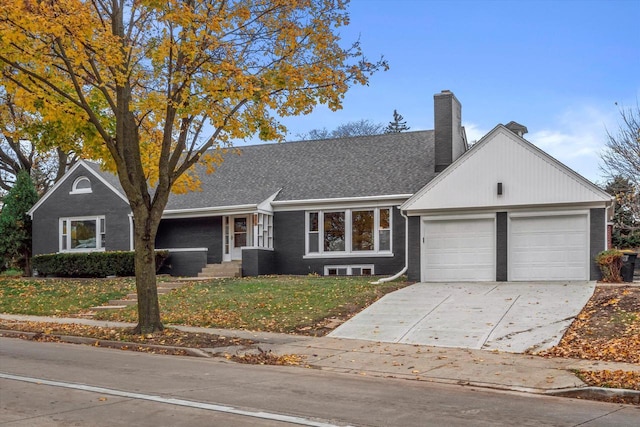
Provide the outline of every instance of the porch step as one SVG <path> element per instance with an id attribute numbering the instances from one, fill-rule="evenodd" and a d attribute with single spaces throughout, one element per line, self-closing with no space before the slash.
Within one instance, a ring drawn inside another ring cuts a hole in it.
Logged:
<path id="1" fill-rule="evenodd" d="M 198 275 L 198 277 L 211 277 L 215 278 L 236 277 L 242 277 L 242 266 L 241 261 L 232 261 L 230 262 L 225 262 L 218 264 L 207 264 L 201 271 Z"/>

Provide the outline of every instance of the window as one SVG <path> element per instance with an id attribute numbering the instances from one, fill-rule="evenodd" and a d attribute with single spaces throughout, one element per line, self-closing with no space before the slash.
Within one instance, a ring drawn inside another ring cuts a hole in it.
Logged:
<path id="1" fill-rule="evenodd" d="M 374 211 L 370 210 L 371 211 L 352 211 L 352 251 L 371 251 L 375 249 L 374 238 Z"/>
<path id="2" fill-rule="evenodd" d="M 104 250 L 106 243 L 106 228 L 105 219 L 102 215 L 98 217 L 64 218 L 60 218 L 60 251 L 87 251 Z"/>
<path id="3" fill-rule="evenodd" d="M 84 176 L 80 176 L 73 182 L 71 194 L 75 194 L 92 193 L 91 182 L 88 178 Z"/>
<path id="4" fill-rule="evenodd" d="M 257 228 L 256 232 L 257 240 L 257 246 L 260 247 L 272 249 L 273 247 L 273 215 L 260 213 L 253 216 L 258 219 L 255 225 Z"/>
<path id="5" fill-rule="evenodd" d="M 351 255 L 377 253 L 391 253 L 391 208 L 367 208 L 365 209 L 348 209 L 337 211 L 317 211 L 307 212 L 306 223 L 306 235 L 307 255 L 311 254 Z"/>
<path id="6" fill-rule="evenodd" d="M 378 229 L 379 237 L 379 251 L 391 251 L 391 216 L 389 208 L 379 209 L 379 225 Z"/>
<path id="7" fill-rule="evenodd" d="M 324 214 L 324 251 L 328 252 L 345 251 L 345 212 L 328 212 Z"/>
<path id="8" fill-rule="evenodd" d="M 308 246 L 307 253 L 317 253 L 319 250 L 318 246 L 319 242 L 319 233 L 318 212 L 310 212 L 308 218 L 309 223 L 308 230 Z"/>
<path id="9" fill-rule="evenodd" d="M 334 266 L 328 265 L 330 266 L 324 266 L 324 276 L 369 276 L 373 275 L 374 267 L 373 265 L 348 265 Z"/>

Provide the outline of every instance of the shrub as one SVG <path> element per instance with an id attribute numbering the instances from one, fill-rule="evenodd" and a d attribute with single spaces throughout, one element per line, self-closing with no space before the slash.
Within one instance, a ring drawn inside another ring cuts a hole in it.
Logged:
<path id="1" fill-rule="evenodd" d="M 41 255 L 33 257 L 33 267 L 42 276 L 77 277 L 135 276 L 135 261 L 134 263 L 135 252 L 131 251 L 112 251 L 108 252 L 64 253 Z M 156 251 L 156 268 L 159 269 L 168 257 L 168 251 Z"/>
<path id="2" fill-rule="evenodd" d="M 602 273 L 602 281 L 605 282 L 614 282 L 612 283 L 622 282 L 621 271 L 624 253 L 622 251 L 615 249 L 610 249 L 599 253 L 595 258 L 596 262 Z"/>

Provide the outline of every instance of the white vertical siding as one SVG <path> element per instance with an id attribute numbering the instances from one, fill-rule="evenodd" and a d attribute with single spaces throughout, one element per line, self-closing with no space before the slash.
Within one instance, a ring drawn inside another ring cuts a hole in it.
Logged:
<path id="1" fill-rule="evenodd" d="M 473 208 L 511 206 L 523 206 L 591 202 L 606 202 L 608 196 L 560 163 L 503 127 L 498 127 L 475 147 L 457 162 L 452 165 L 406 203 L 402 208 L 410 211 L 457 208 Z M 497 183 L 502 183 L 503 195 L 497 195 Z"/>

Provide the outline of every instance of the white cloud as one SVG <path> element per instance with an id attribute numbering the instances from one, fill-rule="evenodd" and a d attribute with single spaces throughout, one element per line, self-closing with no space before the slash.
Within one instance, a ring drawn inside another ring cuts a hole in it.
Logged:
<path id="1" fill-rule="evenodd" d="M 474 123 L 463 123 L 468 143 L 471 145 L 481 139 L 489 131 L 484 129 L 483 129 L 478 125 Z"/>
<path id="2" fill-rule="evenodd" d="M 558 117 L 555 123 L 548 127 L 528 134 L 525 138 L 572 169 L 594 182 L 602 180 L 602 175 L 599 169 L 600 155 L 606 140 L 606 129 L 615 129 L 617 117 L 614 112 L 606 113 L 588 105 L 566 111 Z"/>

